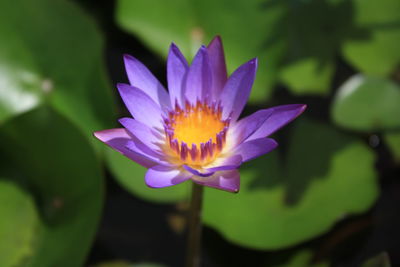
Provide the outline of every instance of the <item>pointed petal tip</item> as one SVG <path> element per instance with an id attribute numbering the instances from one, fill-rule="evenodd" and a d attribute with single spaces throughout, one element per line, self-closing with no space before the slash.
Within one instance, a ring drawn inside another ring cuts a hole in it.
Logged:
<path id="1" fill-rule="evenodd" d="M 255 73 L 257 69 L 258 65 L 258 59 L 256 58 L 254 58 L 250 60 L 240 66 L 237 70 L 242 69 L 242 70 L 246 70 L 248 72 L 253 72 Z"/>
<path id="2" fill-rule="evenodd" d="M 134 61 L 132 62 L 137 62 L 138 60 L 134 57 L 131 55 L 127 54 L 123 54 L 123 60 L 126 67 L 128 63 Z"/>
<path id="3" fill-rule="evenodd" d="M 123 117 L 123 118 L 118 119 L 118 122 L 123 125 L 124 125 L 124 123 L 132 119 L 132 118 L 127 117 Z"/>
<path id="4" fill-rule="evenodd" d="M 279 144 L 275 139 L 269 138 L 271 142 L 273 145 L 272 151 L 273 150 L 279 146 Z"/>
<path id="5" fill-rule="evenodd" d="M 240 185 L 239 187 L 229 190 L 226 191 L 232 193 L 237 194 L 239 192 L 240 188 Z"/>
<path id="6" fill-rule="evenodd" d="M 202 54 L 203 56 L 207 56 L 208 58 L 208 51 L 206 46 L 205 45 L 201 45 L 197 53 L 198 54 Z"/>
<path id="7" fill-rule="evenodd" d="M 249 63 L 249 64 L 254 65 L 257 67 L 258 63 L 258 58 L 254 58 L 250 60 Z"/>
<path id="8" fill-rule="evenodd" d="M 210 42 L 207 47 L 209 48 L 210 47 L 214 45 L 222 46 L 222 39 L 220 35 L 216 35 Z"/>
<path id="9" fill-rule="evenodd" d="M 107 129 L 93 132 L 93 136 L 99 140 L 103 142 L 107 142 L 112 139 L 117 138 L 125 138 L 128 136 L 124 128 L 115 128 L 111 129 Z"/>
<path id="10" fill-rule="evenodd" d="M 173 52 L 177 52 L 177 49 L 179 52 L 179 47 L 173 42 L 171 42 L 170 46 L 169 50 L 170 48 L 170 52 L 173 51 Z"/>
<path id="11" fill-rule="evenodd" d="M 125 54 L 127 53 L 123 54 L 123 58 L 126 60 L 136 60 L 136 58 L 129 54 Z"/>
<path id="12" fill-rule="evenodd" d="M 120 94 L 123 99 L 125 97 L 123 97 L 132 87 L 132 86 L 128 84 L 122 83 L 117 83 L 116 88 L 117 86 L 118 91 Z"/>
<path id="13" fill-rule="evenodd" d="M 220 42 L 222 42 L 222 39 L 220 35 L 219 34 L 215 35 L 216 36 L 212 39 Z"/>
<path id="14" fill-rule="evenodd" d="M 295 117 L 293 118 L 295 118 L 302 114 L 307 108 L 308 107 L 307 104 L 290 104 L 288 105 L 282 105 L 282 107 L 287 107 L 295 111 L 296 111 Z M 281 106 L 276 106 L 279 107 Z"/>
<path id="15" fill-rule="evenodd" d="M 100 131 L 96 131 L 91 134 L 96 138 L 100 140 Z"/>
<path id="16" fill-rule="evenodd" d="M 102 142 L 106 142 L 109 138 L 108 133 L 109 130 L 101 130 L 103 131 L 99 131 L 93 132 L 93 136 L 98 139 L 98 140 Z"/>
<path id="17" fill-rule="evenodd" d="M 124 83 L 117 83 L 116 85 L 117 89 L 119 89 L 120 91 L 121 88 L 124 89 L 128 87 L 131 87 L 131 85 Z"/>

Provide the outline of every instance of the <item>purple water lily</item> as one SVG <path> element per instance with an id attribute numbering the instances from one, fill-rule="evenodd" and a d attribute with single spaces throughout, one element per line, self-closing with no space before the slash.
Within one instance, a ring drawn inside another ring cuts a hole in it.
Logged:
<path id="1" fill-rule="evenodd" d="M 198 184 L 238 193 L 240 185 L 240 177 L 238 169 L 241 164 L 267 153 L 277 147 L 277 141 L 267 137 L 297 117 L 305 110 L 306 106 L 301 104 L 286 105 L 260 110 L 245 118 L 238 120 L 249 96 L 257 68 L 257 59 L 253 59 L 242 65 L 228 78 L 227 74 L 221 38 L 215 37 L 207 47 L 203 46 L 199 49 L 190 67 L 176 45 L 171 44 L 167 62 L 167 75 L 169 94 L 160 83 L 143 64 L 129 54 L 124 57 L 126 69 L 130 84 L 117 84 L 118 90 L 128 110 L 134 118 L 123 118 L 119 120 L 124 128 L 111 129 L 95 132 L 97 138 L 132 160 L 147 168 L 145 182 L 150 187 L 157 188 L 175 185 L 190 179 Z"/>

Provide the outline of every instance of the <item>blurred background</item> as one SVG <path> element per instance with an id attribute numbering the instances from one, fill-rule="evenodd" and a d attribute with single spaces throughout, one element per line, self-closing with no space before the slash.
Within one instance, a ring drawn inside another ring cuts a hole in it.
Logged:
<path id="1" fill-rule="evenodd" d="M 128 114 L 117 94 L 115 83 L 127 81 L 122 58 L 124 52 L 133 55 L 144 63 L 166 85 L 166 57 L 170 43 L 175 42 L 190 60 L 201 44 L 207 44 L 216 35 L 222 36 L 229 73 L 252 57 L 259 57 L 259 66 L 255 84 L 243 116 L 259 109 L 281 104 L 304 103 L 309 107 L 302 116 L 274 136 L 281 146 L 273 152 L 241 167 L 241 190 L 237 195 L 206 188 L 204 201 L 203 266 L 391 266 L 400 265 L 400 167 L 400 1 L 396 0 L 119 0 L 112 1 L 78 0 L 2 0 L 0 8 L 0 266 L 59 267 L 90 266 L 104 267 L 153 266 L 183 266 L 185 255 L 185 217 L 190 183 L 158 190 L 150 189 L 144 185 L 145 169 L 125 158 L 93 138 L 93 131 L 118 127 L 117 119 Z"/>

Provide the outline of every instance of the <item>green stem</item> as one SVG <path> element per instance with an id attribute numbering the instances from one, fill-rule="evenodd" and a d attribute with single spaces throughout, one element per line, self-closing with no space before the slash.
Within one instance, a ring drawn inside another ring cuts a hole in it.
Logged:
<path id="1" fill-rule="evenodd" d="M 187 252 L 186 267 L 200 267 L 201 249 L 201 237 L 202 227 L 201 216 L 203 193 L 203 186 L 197 184 L 193 182 L 192 185 L 192 191 L 190 209 L 189 219 L 188 224 L 189 229 L 188 230 L 188 245 Z"/>

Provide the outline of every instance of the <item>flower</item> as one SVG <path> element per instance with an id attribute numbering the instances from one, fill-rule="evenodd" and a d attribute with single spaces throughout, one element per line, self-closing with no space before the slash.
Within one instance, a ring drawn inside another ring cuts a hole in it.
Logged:
<path id="1" fill-rule="evenodd" d="M 257 59 L 253 59 L 242 65 L 228 78 L 221 39 L 217 35 L 207 47 L 203 46 L 199 49 L 190 67 L 176 44 L 171 44 L 167 61 L 167 78 L 169 95 L 161 84 L 141 62 L 129 55 L 124 56 L 125 66 L 130 84 L 118 84 L 117 87 L 124 103 L 134 118 L 123 118 L 119 120 L 124 128 L 111 129 L 95 132 L 95 137 L 144 167 L 148 168 L 144 181 L 149 187 L 157 188 L 175 185 L 190 179 L 199 184 L 233 192 L 239 192 L 240 178 L 238 169 L 241 164 L 271 151 L 278 146 L 275 140 L 267 137 L 302 113 L 307 106 L 300 104 L 286 105 L 260 110 L 240 120 L 239 117 L 248 99 L 257 69 Z"/>

